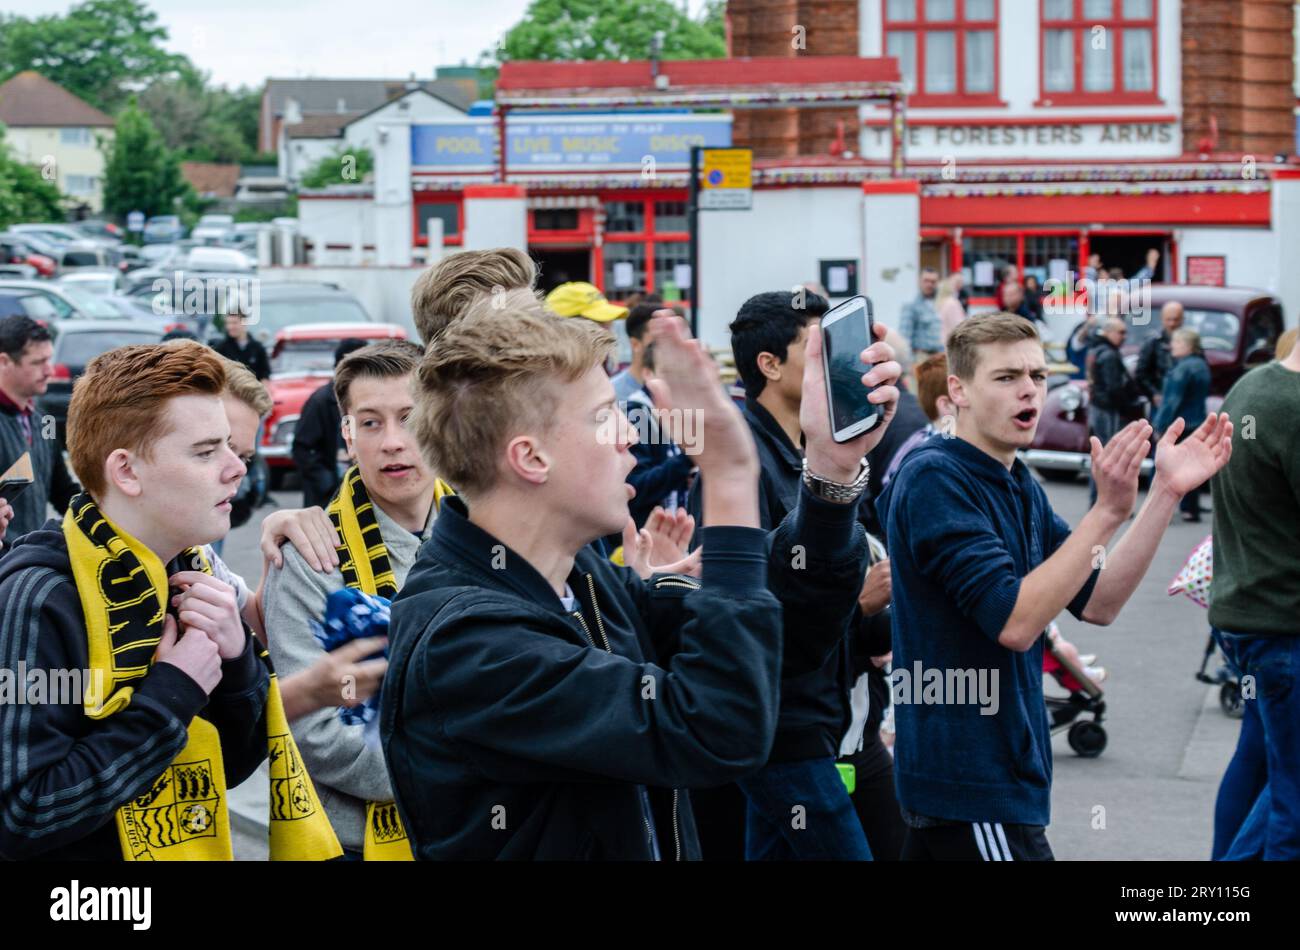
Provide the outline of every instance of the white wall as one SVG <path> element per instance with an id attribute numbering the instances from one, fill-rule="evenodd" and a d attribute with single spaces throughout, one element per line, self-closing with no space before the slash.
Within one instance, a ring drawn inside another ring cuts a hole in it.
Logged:
<path id="1" fill-rule="evenodd" d="M 385 106 L 354 122 L 344 129 L 344 137 L 350 146 L 373 148 L 377 129 L 380 125 L 397 121 L 416 123 L 452 118 L 465 118 L 465 113 L 424 91 L 420 90 L 389 102 Z"/>
<path id="2" fill-rule="evenodd" d="M 1178 243 L 1178 271 L 1180 280 L 1186 281 L 1186 256 L 1226 255 L 1226 282 L 1228 286 L 1249 287 L 1277 291 L 1279 287 L 1279 259 L 1277 251 L 1278 236 L 1273 231 L 1260 228 L 1183 228 Z M 1287 308 L 1289 320 L 1295 309 L 1293 304 Z"/>
<path id="3" fill-rule="evenodd" d="M 302 195 L 299 200 L 299 231 L 314 247 L 313 262 L 319 265 L 358 265 L 375 263 L 375 200 L 370 194 L 353 198 L 316 198 Z M 328 249 L 328 244 L 345 245 L 356 250 Z M 367 245 L 373 250 L 365 251 Z"/>
<path id="4" fill-rule="evenodd" d="M 805 188 L 754 191 L 752 211 L 701 211 L 700 216 L 700 335 L 710 347 L 725 348 L 731 345 L 727 328 L 744 300 L 761 291 L 790 290 L 806 281 L 819 279 L 818 260 L 842 258 L 862 261 L 862 193 L 859 187 Z M 915 244 L 915 229 L 908 239 Z M 859 266 L 859 290 L 863 282 Z"/>

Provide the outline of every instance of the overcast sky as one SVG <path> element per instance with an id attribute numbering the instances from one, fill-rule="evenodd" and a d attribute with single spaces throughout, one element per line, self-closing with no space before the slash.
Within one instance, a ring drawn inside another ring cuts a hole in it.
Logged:
<path id="1" fill-rule="evenodd" d="M 414 72 L 421 78 L 430 78 L 436 65 L 472 64 L 521 18 L 529 0 L 215 0 L 149 0 L 170 35 L 166 48 L 186 55 L 219 84 L 259 86 L 268 77 L 403 78 Z M 68 0 L 0 0 L 0 12 L 30 17 L 50 13 L 64 14 L 73 4 Z"/>

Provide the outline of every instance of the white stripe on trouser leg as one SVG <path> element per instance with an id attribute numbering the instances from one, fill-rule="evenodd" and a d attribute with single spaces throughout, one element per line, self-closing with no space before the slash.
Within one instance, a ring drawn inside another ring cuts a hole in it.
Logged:
<path id="1" fill-rule="evenodd" d="M 976 842 L 983 861 L 987 862 L 991 860 L 989 856 L 989 852 L 986 846 L 978 823 L 972 823 L 972 827 Z"/>
<path id="2" fill-rule="evenodd" d="M 997 823 L 995 826 L 997 838 L 1005 855 L 1006 860 L 1010 861 L 1014 860 L 1009 848 L 1007 840 L 1001 823 Z"/>
<path id="3" fill-rule="evenodd" d="M 985 822 L 982 826 L 984 831 L 986 843 L 994 861 L 1000 861 L 1004 860 L 1003 856 L 994 837 L 994 833 L 989 823 Z"/>

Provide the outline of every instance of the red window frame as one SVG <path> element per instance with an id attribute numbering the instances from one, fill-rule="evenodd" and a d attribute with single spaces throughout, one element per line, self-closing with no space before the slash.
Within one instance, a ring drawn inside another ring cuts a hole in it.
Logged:
<path id="1" fill-rule="evenodd" d="M 1151 16 L 1144 18 L 1126 18 L 1123 14 L 1123 0 L 1111 0 L 1111 16 L 1104 18 L 1088 18 L 1084 16 L 1084 0 L 1072 0 L 1073 15 L 1069 20 L 1047 18 L 1047 0 L 1040 0 L 1039 57 L 1039 98 L 1035 106 L 1060 106 L 1106 104 L 1158 104 L 1162 102 L 1159 93 L 1160 68 L 1158 19 L 1159 15 L 1159 0 L 1150 0 Z M 1129 91 L 1123 88 L 1123 30 L 1150 29 L 1152 40 L 1152 90 Z M 1084 44 L 1089 41 L 1094 26 L 1105 26 L 1113 39 L 1111 44 L 1113 88 L 1109 91 L 1089 92 L 1084 90 Z M 1045 53 L 1047 31 L 1072 30 L 1074 90 L 1067 92 L 1048 91 L 1045 87 L 1046 70 Z"/>
<path id="2" fill-rule="evenodd" d="M 884 55 L 888 55 L 889 33 L 908 32 L 915 34 L 916 90 L 907 97 L 911 107 L 984 107 L 1005 105 L 1000 96 L 999 24 L 1000 0 L 993 0 L 992 20 L 970 20 L 966 18 L 966 0 L 955 0 L 955 15 L 952 20 L 934 21 L 925 19 L 925 0 L 915 0 L 916 20 L 890 20 L 888 16 L 888 0 L 882 0 L 881 9 Z M 928 94 L 924 88 L 925 74 L 925 37 L 927 32 L 952 32 L 957 35 L 956 52 L 956 65 L 957 91 L 953 93 Z M 993 32 L 993 88 L 991 92 L 966 93 L 965 38 L 968 32 Z"/>
<path id="3" fill-rule="evenodd" d="M 664 190 L 648 194 L 644 191 L 628 192 L 609 191 L 599 194 L 602 206 L 610 202 L 643 203 L 643 229 L 638 232 L 615 232 L 603 231 L 603 245 L 643 243 L 645 247 L 645 279 L 641 291 L 647 293 L 656 292 L 654 251 L 656 243 L 684 243 L 689 241 L 689 231 L 657 231 L 655 217 L 655 203 L 660 202 L 675 201 L 684 203 L 688 201 L 687 190 Z M 604 269 L 604 246 L 596 247 L 592 265 L 596 286 L 606 293 Z M 610 292 L 629 295 L 636 292 L 635 288 L 619 289 Z M 620 303 L 622 298 L 611 298 Z"/>
<path id="4" fill-rule="evenodd" d="M 462 192 L 446 192 L 414 191 L 412 198 L 412 225 L 413 247 L 428 247 L 428 237 L 420 232 L 419 206 L 423 204 L 453 204 L 457 206 L 458 231 L 453 234 L 444 233 L 443 246 L 459 246 L 463 245 L 464 217 L 464 200 Z"/>

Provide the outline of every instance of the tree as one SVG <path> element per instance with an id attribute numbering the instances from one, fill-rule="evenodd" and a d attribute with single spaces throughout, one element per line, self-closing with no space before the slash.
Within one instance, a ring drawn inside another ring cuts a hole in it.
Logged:
<path id="1" fill-rule="evenodd" d="M 18 161 L 9 151 L 4 142 L 4 127 L 0 124 L 0 230 L 11 224 L 28 221 L 57 220 L 63 218 L 62 197 L 55 184 L 43 178 L 38 169 Z"/>
<path id="2" fill-rule="evenodd" d="M 203 76 L 196 75 L 155 81 L 138 96 L 139 105 L 161 132 L 167 147 L 177 152 L 182 160 L 233 163 L 246 162 L 255 152 L 260 93 L 242 88 L 232 92 L 223 87 L 205 88 Z"/>
<path id="3" fill-rule="evenodd" d="M 19 16 L 0 18 L 0 81 L 20 71 L 33 69 L 111 115 L 117 111 L 130 95 L 129 85 L 140 85 L 162 77 L 194 71 L 187 57 L 167 52 L 161 45 L 168 37 L 167 30 L 158 24 L 157 15 L 140 0 L 85 0 L 63 16 L 47 15 L 29 19 Z"/>
<path id="4" fill-rule="evenodd" d="M 298 184 L 303 188 L 322 188 L 332 185 L 361 183 L 374 172 L 374 156 L 370 149 L 362 147 L 353 149 L 344 148 L 331 155 L 324 157 L 303 175 Z"/>
<path id="5" fill-rule="evenodd" d="M 499 49 L 484 55 L 502 62 L 513 60 L 637 60 L 650 58 L 654 32 L 664 32 L 662 59 L 724 58 L 727 53 L 718 2 L 708 5 L 701 20 L 694 19 L 667 0 L 533 0 L 522 20 L 507 32 Z"/>
<path id="6" fill-rule="evenodd" d="M 184 196 L 190 188 L 181 176 L 177 157 L 166 146 L 157 129 L 132 98 L 118 116 L 113 141 L 107 145 L 104 193 L 104 208 L 106 213 L 120 217 L 137 210 L 149 215 L 174 213 L 176 199 Z"/>

